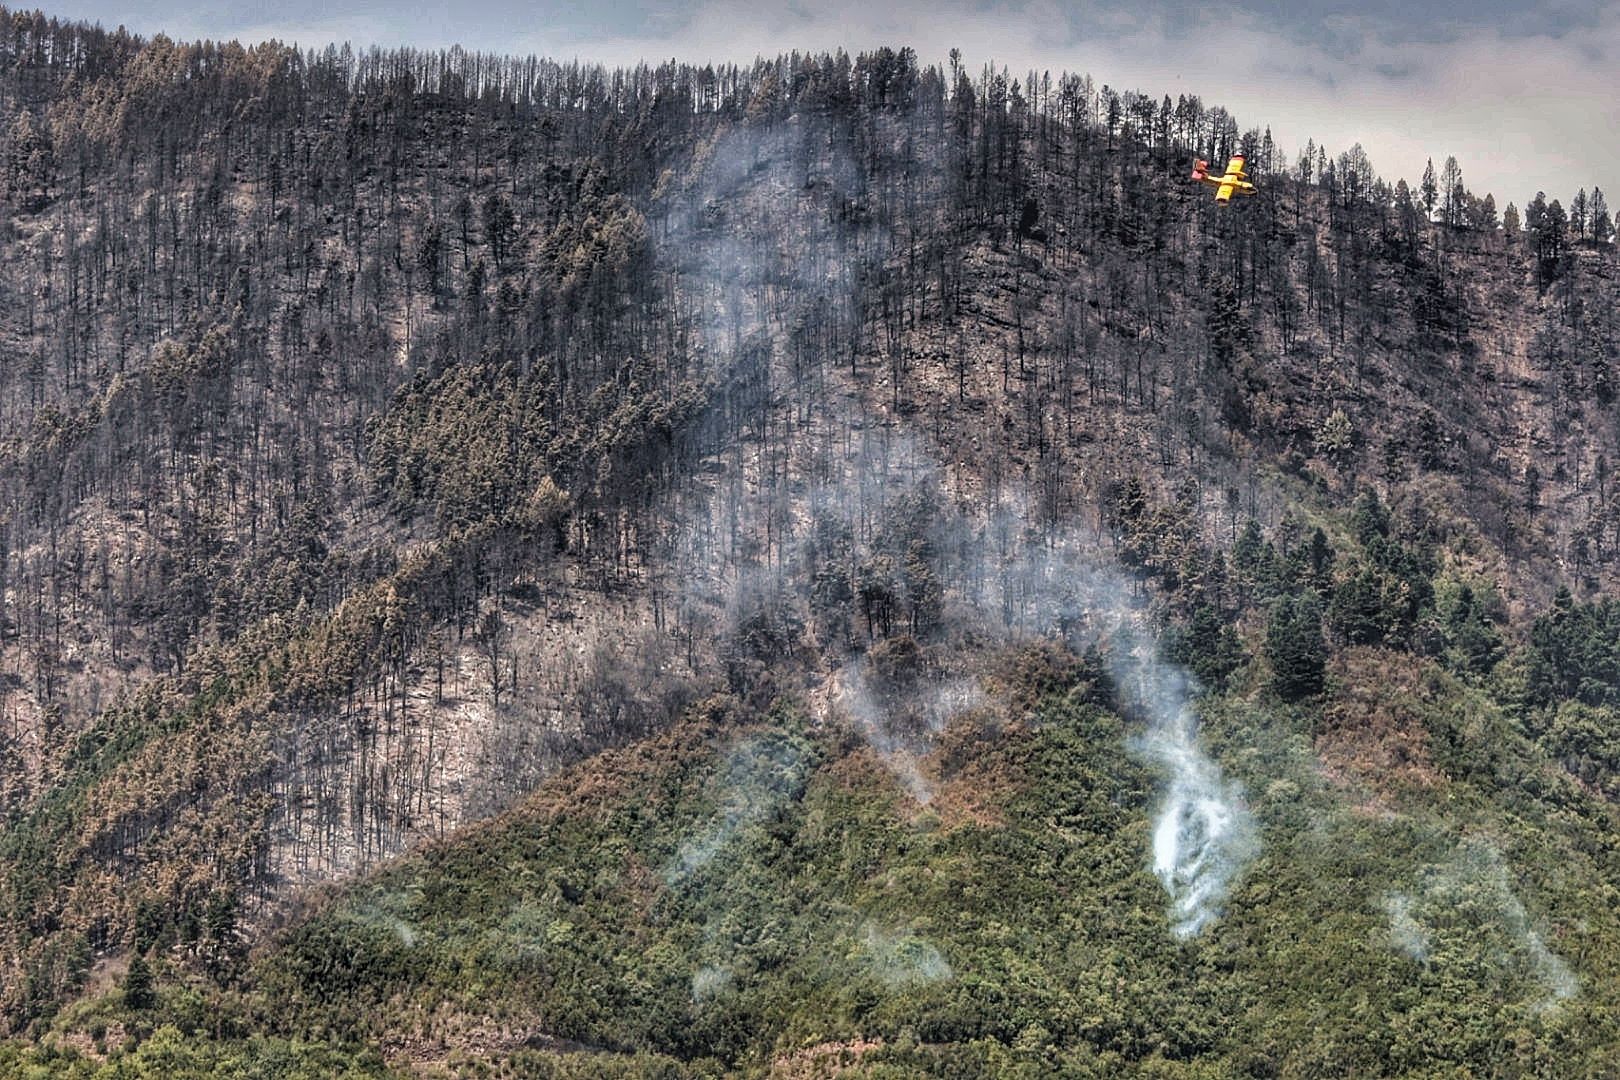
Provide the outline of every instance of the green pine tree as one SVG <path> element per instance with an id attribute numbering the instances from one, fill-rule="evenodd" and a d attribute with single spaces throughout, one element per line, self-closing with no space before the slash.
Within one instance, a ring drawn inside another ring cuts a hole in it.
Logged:
<path id="1" fill-rule="evenodd" d="M 1446 631 L 1449 647 L 1449 659 L 1453 668 L 1475 674 L 1487 674 L 1501 658 L 1502 644 L 1500 635 L 1481 609 L 1469 587 L 1463 586 L 1459 591 L 1455 603 L 1446 620 Z"/>
<path id="2" fill-rule="evenodd" d="M 1207 687 L 1221 688 L 1229 676 L 1241 665 L 1243 658 L 1242 646 L 1230 622 L 1215 605 L 1202 601 L 1194 608 L 1189 626 L 1172 637 L 1168 653 L 1171 660 L 1187 668 Z"/>
<path id="3" fill-rule="evenodd" d="M 121 988 L 124 1006 L 131 1010 L 145 1010 L 151 1008 L 156 1002 L 151 970 L 143 954 L 138 952 L 133 955 L 124 977 Z"/>
<path id="4" fill-rule="evenodd" d="M 1314 593 L 1307 592 L 1300 596 L 1279 601 L 1272 610 L 1266 631 L 1265 651 L 1272 668 L 1272 689 L 1286 701 L 1296 701 L 1320 693 L 1325 681 L 1326 646 L 1323 638 L 1320 605 Z"/>
<path id="5" fill-rule="evenodd" d="M 1390 631 L 1390 622 L 1384 601 L 1384 583 L 1381 575 L 1372 567 L 1364 566 L 1340 582 L 1334 591 L 1329 607 L 1329 623 L 1342 642 L 1353 645 L 1381 645 Z"/>

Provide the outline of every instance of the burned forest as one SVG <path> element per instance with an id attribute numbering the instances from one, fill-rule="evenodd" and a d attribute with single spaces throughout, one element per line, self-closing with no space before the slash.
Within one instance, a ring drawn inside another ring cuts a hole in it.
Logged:
<path id="1" fill-rule="evenodd" d="M 1602 191 L 1478 192 L 1453 158 L 1416 184 L 1381 177 L 1361 146 L 1284 148 L 1213 101 L 901 48 L 622 68 L 464 51 L 174 41 L 0 8 L 0 1076 L 1599 1076 L 1620 1057 L 1620 496 L 1620 255 Z M 1255 196 L 1220 206 L 1186 176 L 1190 161 L 1245 155 Z"/>

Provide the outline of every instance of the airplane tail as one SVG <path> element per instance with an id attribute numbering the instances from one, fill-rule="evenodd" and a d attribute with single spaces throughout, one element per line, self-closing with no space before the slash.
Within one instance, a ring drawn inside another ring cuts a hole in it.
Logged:
<path id="1" fill-rule="evenodd" d="M 1203 159 L 1195 159 L 1194 167 L 1190 178 L 1196 180 L 1203 180 L 1207 178 L 1207 162 Z"/>

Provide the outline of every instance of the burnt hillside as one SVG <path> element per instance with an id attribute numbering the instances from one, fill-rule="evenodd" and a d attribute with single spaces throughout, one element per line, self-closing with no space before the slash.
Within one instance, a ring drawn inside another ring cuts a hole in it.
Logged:
<path id="1" fill-rule="evenodd" d="M 342 880 L 509 807 L 570 762 L 662 732 L 702 703 L 750 731 L 784 708 L 856 730 L 924 790 L 956 695 L 1017 715 L 1102 662 L 1095 594 L 1053 589 L 1075 550 L 1109 564 L 1165 646 L 1213 694 L 1281 709 L 1336 790 L 1384 807 L 1389 773 L 1508 787 L 1473 773 L 1480 734 L 1433 700 L 1481 702 L 1514 741 L 1490 767 L 1544 773 L 1587 815 L 1558 841 L 1575 851 L 1612 827 L 1620 666 L 1609 604 L 1620 544 L 1611 480 L 1620 269 L 1608 218 L 1541 199 L 1506 216 L 1455 177 L 1438 193 L 1385 182 L 1358 151 L 1293 159 L 1210 103 L 1116 91 L 1091 80 L 921 66 L 909 50 L 784 56 L 746 68 L 667 65 L 626 70 L 471 54 L 175 43 L 0 11 L 0 912 L 0 1027 L 41 1033 L 67 1000 L 108 990 L 138 955 L 174 980 L 309 986 L 248 961 L 314 885 Z M 1224 208 L 1184 178 L 1190 159 L 1247 152 L 1261 194 Z M 1074 651 L 1045 675 L 1003 655 L 1044 634 Z M 1424 708 L 1380 700 L 1379 663 L 1399 672 Z M 612 1047 L 702 1057 L 668 1031 Z M 1135 723 L 1130 706 L 1099 689 L 1092 703 Z M 551 1035 L 613 1031 L 600 1017 Z"/>

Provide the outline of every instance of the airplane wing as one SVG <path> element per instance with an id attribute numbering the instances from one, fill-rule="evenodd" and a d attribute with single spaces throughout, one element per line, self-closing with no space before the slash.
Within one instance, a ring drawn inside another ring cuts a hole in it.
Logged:
<path id="1" fill-rule="evenodd" d="M 1245 178 L 1244 166 L 1245 160 L 1243 156 L 1239 155 L 1234 155 L 1229 161 L 1226 171 L 1225 178 L 1241 180 Z"/>
<path id="2" fill-rule="evenodd" d="M 1217 203 L 1225 203 L 1230 201 L 1236 188 L 1236 184 L 1229 182 L 1222 182 L 1215 196 Z"/>

